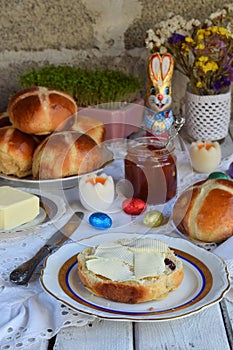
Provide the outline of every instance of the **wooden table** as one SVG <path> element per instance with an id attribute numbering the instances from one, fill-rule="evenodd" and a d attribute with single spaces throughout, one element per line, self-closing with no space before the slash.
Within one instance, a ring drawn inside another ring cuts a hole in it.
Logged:
<path id="1" fill-rule="evenodd" d="M 223 350 L 233 349 L 233 304 L 223 300 L 220 304 L 214 305 L 197 314 L 181 319 L 163 322 L 137 323 L 96 320 L 91 324 L 81 328 L 70 328 L 64 329 L 57 335 L 53 349 L 60 350 L 72 350 L 78 348 L 85 350 L 95 349 L 96 350 L 131 350 L 168 349 L 166 350 L 174 349 Z"/>
<path id="2" fill-rule="evenodd" d="M 221 302 L 205 309 L 198 313 L 184 318 L 171 321 L 159 322 L 146 322 L 138 323 L 132 322 L 108 321 L 96 319 L 95 321 L 83 327 L 70 327 L 62 329 L 57 336 L 49 341 L 40 340 L 31 347 L 23 350 L 75 350 L 73 349 L 88 350 L 92 349 L 99 350 L 165 350 L 184 350 L 188 349 L 209 350 L 233 350 L 233 303 L 226 301 L 224 298 Z"/>

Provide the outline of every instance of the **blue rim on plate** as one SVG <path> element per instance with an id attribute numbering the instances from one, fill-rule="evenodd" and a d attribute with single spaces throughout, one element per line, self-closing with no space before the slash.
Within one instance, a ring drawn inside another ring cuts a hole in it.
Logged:
<path id="1" fill-rule="evenodd" d="M 78 266 L 76 255 L 69 259 L 61 268 L 59 272 L 59 282 L 62 288 L 66 294 L 76 301 L 84 305 L 87 305 L 91 308 L 96 308 L 103 311 L 108 312 L 112 312 L 120 314 L 123 313 L 129 315 L 158 315 L 162 313 L 173 312 L 177 310 L 193 304 L 205 296 L 210 290 L 212 286 L 212 276 L 209 270 L 201 261 L 190 255 L 184 252 L 176 250 L 172 248 L 177 256 L 182 259 L 184 267 L 187 274 L 187 270 L 194 269 L 197 279 L 199 283 L 198 287 L 189 296 L 186 301 L 176 305 L 171 306 L 166 309 L 157 309 L 144 311 L 140 312 L 136 311 L 125 311 L 119 308 L 120 303 L 111 302 L 113 308 L 107 308 L 102 306 L 101 303 L 97 304 L 97 303 L 100 298 L 96 298 L 96 302 L 90 302 L 90 298 L 82 297 L 82 288 L 77 288 L 77 284 L 73 283 L 72 284 L 73 276 L 74 275 L 78 276 L 77 270 Z M 160 304 L 159 303 L 151 302 L 156 305 Z M 79 279 L 77 276 L 77 282 Z M 92 296 L 93 300 L 95 298 Z"/>
<path id="2" fill-rule="evenodd" d="M 85 314 L 94 315 L 100 318 L 115 320 L 142 321 L 164 321 L 187 316 L 199 311 L 221 300 L 224 295 L 230 286 L 227 268 L 225 263 L 220 257 L 197 246 L 181 238 L 176 238 L 158 234 L 148 234 L 151 238 L 164 240 L 183 261 L 184 269 L 184 279 L 179 287 L 174 291 L 170 292 L 168 296 L 162 300 L 135 304 L 127 304 L 114 302 L 94 295 L 84 287 L 79 278 L 77 272 L 77 254 L 88 246 L 95 246 L 106 240 L 111 241 L 123 238 L 134 238 L 142 235 L 118 233 L 110 233 L 107 235 L 100 234 L 78 242 L 67 244 L 46 259 L 40 280 L 43 288 L 52 296 L 75 310 Z"/>

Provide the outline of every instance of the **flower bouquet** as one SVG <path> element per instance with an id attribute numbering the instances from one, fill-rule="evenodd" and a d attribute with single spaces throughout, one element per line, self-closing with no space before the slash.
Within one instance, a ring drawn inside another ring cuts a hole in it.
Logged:
<path id="1" fill-rule="evenodd" d="M 231 23 L 233 11 L 233 5 L 226 5 L 223 9 L 211 14 L 209 18 L 202 23 L 198 19 L 185 20 L 182 16 L 169 14 L 168 19 L 158 23 L 154 29 L 149 29 L 146 34 L 145 42 L 147 47 L 151 53 L 158 52 L 162 53 L 169 52 L 172 54 L 175 62 L 175 67 L 189 79 L 189 88 L 192 93 L 199 95 L 214 95 L 223 93 L 229 90 L 230 85 L 233 80 L 233 41 L 232 32 L 233 24 Z"/>
<path id="2" fill-rule="evenodd" d="M 146 34 L 145 42 L 147 47 L 151 53 L 158 52 L 163 54 L 168 52 L 173 56 L 175 64 L 175 68 L 182 73 L 188 78 L 188 83 L 185 98 L 185 113 L 187 132 L 192 139 L 199 140 L 223 140 L 228 133 L 229 126 L 231 115 L 231 84 L 233 80 L 233 5 L 225 5 L 222 10 L 218 10 L 201 23 L 198 19 L 185 20 L 182 16 L 178 15 L 174 16 L 170 14 L 167 19 L 158 23 L 154 29 L 149 29 Z"/>

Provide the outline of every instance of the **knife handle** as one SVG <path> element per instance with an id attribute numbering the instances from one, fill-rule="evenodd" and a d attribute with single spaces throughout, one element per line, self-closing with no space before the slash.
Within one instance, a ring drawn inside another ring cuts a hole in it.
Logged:
<path id="1" fill-rule="evenodd" d="M 50 252 L 51 254 L 51 249 L 48 245 L 44 245 L 33 257 L 22 264 L 15 269 L 10 273 L 10 281 L 15 284 L 19 285 L 23 285 L 29 282 L 30 279 L 35 269 L 42 259 L 46 257 Z"/>

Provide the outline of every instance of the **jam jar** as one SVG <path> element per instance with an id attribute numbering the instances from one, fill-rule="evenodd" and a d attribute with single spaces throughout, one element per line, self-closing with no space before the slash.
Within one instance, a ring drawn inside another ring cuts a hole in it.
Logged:
<path id="1" fill-rule="evenodd" d="M 176 158 L 174 152 L 174 146 L 172 142 L 170 142 L 166 145 L 163 141 L 155 137 L 143 137 L 128 141 L 127 153 L 124 160 L 125 179 L 131 183 L 133 188 L 133 197 L 141 199 L 147 203 L 153 205 L 158 204 L 162 204 L 173 198 L 176 194 L 177 188 L 177 175 Z"/>

